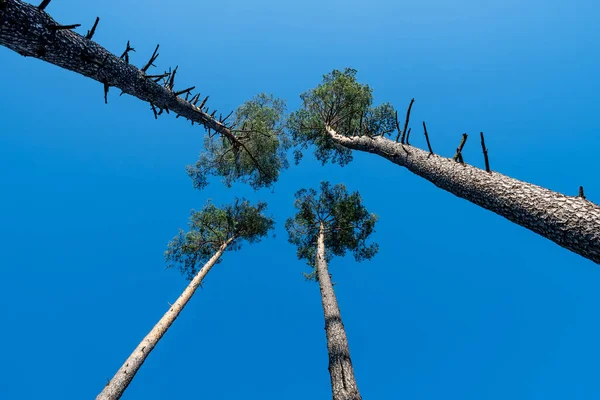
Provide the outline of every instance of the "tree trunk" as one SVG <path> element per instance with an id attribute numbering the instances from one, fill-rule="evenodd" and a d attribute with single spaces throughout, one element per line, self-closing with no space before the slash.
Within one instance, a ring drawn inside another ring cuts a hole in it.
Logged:
<path id="1" fill-rule="evenodd" d="M 221 256 L 233 239 L 231 238 L 221 246 L 196 275 L 177 300 L 152 329 L 148 335 L 144 338 L 133 352 L 98 396 L 95 400 L 116 400 L 120 398 L 150 353 L 178 316 L 200 285 L 203 279 Z"/>
<path id="2" fill-rule="evenodd" d="M 600 264 L 600 207 L 582 197 L 568 196 L 494 172 L 489 173 L 481 169 L 454 161 L 437 155 L 431 155 L 427 152 L 409 145 L 403 145 L 381 137 L 349 137 L 338 134 L 331 128 L 327 127 L 327 132 L 335 143 L 350 149 L 363 151 L 379 155 L 395 163 L 428 180 L 438 187 L 502 216 L 553 241 L 561 246 L 595 262 Z"/>
<path id="3" fill-rule="evenodd" d="M 324 232 L 324 227 L 322 222 L 318 239 L 317 260 L 317 272 L 322 299 L 325 321 L 325 326 L 329 360 L 329 368 L 332 390 L 333 400 L 362 400 L 357 387 L 350 355 L 348 342 L 345 331 L 336 297 L 334 292 L 325 257 Z"/>
<path id="4" fill-rule="evenodd" d="M 181 98 L 169 87 L 163 86 L 153 81 L 153 77 L 111 53 L 93 41 L 74 32 L 66 26 L 62 26 L 55 21 L 44 11 L 32 5 L 16 0 L 0 0 L 0 44 L 7 47 L 24 56 L 34 57 L 93 79 L 104 84 L 106 90 L 112 86 L 168 112 L 170 110 L 190 120 L 212 129 L 234 141 L 235 137 L 227 127 L 196 106 Z"/>

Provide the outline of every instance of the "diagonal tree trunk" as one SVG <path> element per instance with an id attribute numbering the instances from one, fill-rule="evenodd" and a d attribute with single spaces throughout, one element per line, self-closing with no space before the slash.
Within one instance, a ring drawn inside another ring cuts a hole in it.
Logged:
<path id="1" fill-rule="evenodd" d="M 177 300 L 152 329 L 131 354 L 114 376 L 97 397 L 96 400 L 116 400 L 120 399 L 122 395 L 150 353 L 170 327 L 191 298 L 199 286 L 206 275 L 219 259 L 227 247 L 234 240 L 234 236 L 224 243 L 199 271 Z"/>
<path id="2" fill-rule="evenodd" d="M 325 321 L 325 326 L 329 359 L 329 370 L 332 388 L 333 400 L 360 400 L 362 399 L 357 387 L 350 355 L 348 341 L 337 301 L 331 281 L 325 256 L 324 231 L 324 226 L 322 222 L 318 239 L 317 258 L 317 272 L 322 299 Z"/>
<path id="3" fill-rule="evenodd" d="M 190 102 L 178 96 L 187 92 L 174 93 L 172 85 L 161 85 L 155 82 L 157 78 L 147 74 L 126 61 L 127 57 L 120 58 L 93 41 L 72 31 L 73 26 L 65 26 L 58 23 L 44 11 L 30 4 L 17 0 L 0 0 L 0 44 L 7 47 L 24 56 L 34 57 L 93 79 L 104 84 L 105 92 L 110 87 L 116 87 L 129 94 L 162 110 L 171 111 L 203 126 L 208 129 L 212 129 L 234 142 L 239 142 L 227 126 Z M 155 60 L 154 56 L 148 66 Z"/>
<path id="4" fill-rule="evenodd" d="M 600 207 L 582 197 L 567 196 L 536 185 L 517 180 L 496 172 L 489 173 L 481 169 L 430 153 L 409 145 L 404 145 L 382 137 L 353 136 L 349 137 L 341 135 L 328 126 L 326 132 L 334 142 L 346 148 L 377 154 L 429 181 L 440 188 L 504 217 L 511 221 L 543 236 L 565 248 L 593 261 L 600 264 Z"/>

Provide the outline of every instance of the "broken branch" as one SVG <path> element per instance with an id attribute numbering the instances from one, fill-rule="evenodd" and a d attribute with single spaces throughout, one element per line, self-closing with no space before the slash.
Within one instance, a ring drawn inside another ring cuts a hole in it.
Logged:
<path id="1" fill-rule="evenodd" d="M 427 130 L 426 125 L 424 120 L 423 122 L 424 133 L 426 140 L 427 144 L 430 154 L 434 154 L 431 147 Z"/>
<path id="2" fill-rule="evenodd" d="M 94 34 L 96 29 L 99 22 L 99 17 L 96 17 L 95 24 L 94 22 L 93 26 L 90 31 L 88 31 L 86 35 L 86 39 L 87 39 L 91 40 Z"/>
<path id="3" fill-rule="evenodd" d="M 480 132 L 481 141 L 482 149 L 484 157 L 485 165 L 486 172 L 490 173 L 491 172 L 489 164 L 488 153 L 488 151 L 485 145 L 484 136 L 483 132 Z"/>
<path id="4" fill-rule="evenodd" d="M 195 89 L 195 86 L 193 86 L 184 90 L 180 91 L 174 93 L 175 96 L 179 96 L 185 93 L 189 93 L 191 90 Z"/>
<path id="5" fill-rule="evenodd" d="M 42 11 L 48 6 L 51 0 L 43 0 L 37 8 Z"/>
<path id="6" fill-rule="evenodd" d="M 126 46 L 126 50 L 124 52 L 120 57 L 120 58 L 125 60 L 128 64 L 129 62 L 129 57 L 128 55 L 129 51 L 134 51 L 135 53 L 135 49 L 134 48 L 130 46 L 130 41 L 128 41 Z"/>
<path id="7" fill-rule="evenodd" d="M 141 71 L 145 73 L 150 66 L 154 66 L 153 62 L 156 60 L 159 54 L 157 53 L 159 48 L 159 47 L 158 43 L 153 54 L 148 62 L 141 70 Z"/>
<path id="8" fill-rule="evenodd" d="M 107 104 L 107 98 L 109 90 L 109 86 L 108 82 L 104 82 L 104 96 L 105 104 Z"/>
<path id="9" fill-rule="evenodd" d="M 464 163 L 462 156 L 462 150 L 466 142 L 468 136 L 465 132 L 464 134 L 463 132 L 461 141 L 456 151 L 456 153 L 453 158 L 455 162 L 456 161 L 462 163 Z"/>
<path id="10" fill-rule="evenodd" d="M 405 120 L 404 129 L 403 127 L 402 135 L 400 141 L 402 143 L 404 143 L 406 132 L 407 134 L 407 129 L 410 117 L 410 113 L 414 102 L 414 98 L 412 98 L 408 108 Z"/>
<path id="11" fill-rule="evenodd" d="M 72 30 L 82 25 L 80 24 L 73 24 L 71 25 L 50 25 L 49 24 L 48 29 L 55 31 L 62 30 Z"/>

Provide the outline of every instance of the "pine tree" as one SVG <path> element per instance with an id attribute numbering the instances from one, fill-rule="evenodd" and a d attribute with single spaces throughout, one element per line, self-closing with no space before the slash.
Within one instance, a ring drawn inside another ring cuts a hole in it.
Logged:
<path id="1" fill-rule="evenodd" d="M 255 207 L 245 200 L 236 200 L 233 204 L 217 207 L 209 202 L 198 212 L 192 211 L 190 219 L 190 230 L 185 233 L 181 231 L 169 244 L 165 257 L 170 266 L 179 266 L 181 270 L 191 281 L 177 300 L 140 343 L 97 397 L 97 400 L 116 400 L 120 398 L 148 356 L 178 316 L 195 292 L 208 272 L 219 262 L 224 251 L 238 250 L 243 242 L 255 243 L 261 240 L 273 227 L 274 223 L 273 219 L 264 215 L 266 203 L 258 203 Z"/>
<path id="2" fill-rule="evenodd" d="M 328 264 L 333 256 L 343 256 L 348 251 L 352 252 L 357 262 L 373 258 L 378 249 L 377 244 L 366 244 L 366 240 L 373 231 L 377 217 L 366 210 L 358 192 L 348 194 L 344 185 L 340 184 L 332 186 L 327 182 L 322 182 L 319 195 L 314 189 L 302 189 L 295 194 L 296 215 L 285 222 L 289 237 L 289 242 L 297 246 L 297 257 L 305 260 L 314 269 L 312 273 L 304 275 L 310 280 L 314 280 L 319 283 L 325 320 L 325 325 L 329 362 L 329 369 L 333 400 L 360 400 L 361 398 L 357 385 L 350 355 L 348 341 L 328 268 Z"/>
<path id="3" fill-rule="evenodd" d="M 297 163 L 302 155 L 301 151 L 314 144 L 316 157 L 324 164 L 330 161 L 344 166 L 352 160 L 352 149 L 379 155 L 429 181 L 438 187 L 506 218 L 553 241 L 561 246 L 600 264 L 600 207 L 586 199 L 581 188 L 578 196 L 569 196 L 506 176 L 490 170 L 483 134 L 481 140 L 486 166 L 485 170 L 464 163 L 461 151 L 468 136 L 464 135 L 454 157 L 448 158 L 433 154 L 424 122 L 423 126 L 429 149 L 425 151 L 409 144 L 410 128 L 407 132 L 411 103 L 402 130 L 394 108 L 388 103 L 373 107 L 372 88 L 356 81 L 356 70 L 348 68 L 344 71 L 335 70 L 324 76 L 322 81 L 317 87 L 302 94 L 303 103 L 300 109 L 290 115 L 289 126 L 294 141 L 300 147 L 295 156 Z M 397 131 L 395 140 L 390 136 Z"/>

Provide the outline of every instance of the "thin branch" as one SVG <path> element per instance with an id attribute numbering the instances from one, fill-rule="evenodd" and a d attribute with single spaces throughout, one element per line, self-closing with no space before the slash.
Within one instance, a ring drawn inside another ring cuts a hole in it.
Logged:
<path id="1" fill-rule="evenodd" d="M 434 154 L 431 147 L 427 130 L 426 125 L 424 120 L 423 123 L 424 133 L 428 147 L 430 154 Z"/>
<path id="2" fill-rule="evenodd" d="M 200 109 L 202 109 L 209 97 L 210 96 L 206 96 L 205 98 L 200 105 L 200 106 L 197 107 Z"/>
<path id="3" fill-rule="evenodd" d="M 490 173 L 491 172 L 489 164 L 488 153 L 488 151 L 485 145 L 484 136 L 483 132 L 480 132 L 481 142 L 482 149 L 484 157 L 485 165 L 486 172 Z"/>
<path id="4" fill-rule="evenodd" d="M 400 125 L 399 127 L 398 113 L 396 109 L 395 112 L 395 122 L 396 128 L 398 132 L 397 136 L 395 140 L 397 142 L 398 142 L 401 134 Z"/>
<path id="5" fill-rule="evenodd" d="M 52 0 L 43 0 L 37 8 L 42 11 L 48 6 L 51 1 Z"/>
<path id="6" fill-rule="evenodd" d="M 153 63 L 157 58 L 159 56 L 158 52 L 159 46 L 158 43 L 153 54 L 148 62 L 141 70 L 141 71 L 145 73 L 150 66 L 154 66 Z"/>
<path id="7" fill-rule="evenodd" d="M 91 40 L 94 34 L 96 29 L 99 22 L 99 17 L 96 17 L 95 24 L 94 22 L 93 26 L 90 31 L 88 31 L 86 35 L 86 39 L 87 39 Z"/>
<path id="8" fill-rule="evenodd" d="M 404 143 L 406 132 L 407 134 L 407 129 L 410 117 L 410 113 L 414 102 L 414 98 L 412 98 L 408 108 L 407 110 L 405 122 L 400 141 L 402 143 Z"/>
<path id="9" fill-rule="evenodd" d="M 223 119 L 219 121 L 222 123 L 223 123 L 232 115 L 234 111 L 232 111 Z"/>
<path id="10" fill-rule="evenodd" d="M 107 104 L 107 98 L 109 90 L 109 86 L 108 82 L 105 82 L 104 85 L 104 96 L 105 104 Z"/>
<path id="11" fill-rule="evenodd" d="M 467 139 L 468 135 L 464 133 L 463 132 L 461 141 L 456 151 L 456 153 L 453 158 L 455 162 L 456 161 L 462 163 L 464 163 L 462 155 L 462 151 Z"/>
<path id="12" fill-rule="evenodd" d="M 187 89 L 175 92 L 174 93 L 175 96 L 180 96 L 181 94 L 188 93 L 194 89 L 195 89 L 195 86 L 191 86 L 193 87 L 187 88 Z"/>
<path id="13" fill-rule="evenodd" d="M 166 87 L 170 90 L 172 90 L 174 86 L 174 80 L 178 67 L 177 65 L 171 74 L 168 81 L 165 86 Z"/>
<path id="14" fill-rule="evenodd" d="M 411 128 L 409 128 L 406 136 L 406 144 L 409 145 L 410 145 L 409 141 L 409 137 L 411 132 Z"/>
<path id="15" fill-rule="evenodd" d="M 128 41 L 126 47 L 126 49 L 120 58 L 125 60 L 125 62 L 129 63 L 129 54 L 128 56 L 129 51 L 134 51 L 135 53 L 135 49 L 134 48 L 130 46 L 130 41 Z"/>
<path id="16" fill-rule="evenodd" d="M 49 24 L 48 29 L 55 31 L 62 30 L 72 30 L 82 25 L 80 24 L 72 24 L 70 25 L 50 25 Z"/>
<path id="17" fill-rule="evenodd" d="M 157 119 L 158 115 L 156 109 L 156 108 L 153 103 L 150 103 L 152 111 L 153 111 L 155 119 Z"/>
<path id="18" fill-rule="evenodd" d="M 165 72 L 165 73 L 158 75 L 146 75 L 145 77 L 149 79 L 156 79 L 158 80 L 163 78 L 169 75 L 169 74 Z"/>

